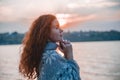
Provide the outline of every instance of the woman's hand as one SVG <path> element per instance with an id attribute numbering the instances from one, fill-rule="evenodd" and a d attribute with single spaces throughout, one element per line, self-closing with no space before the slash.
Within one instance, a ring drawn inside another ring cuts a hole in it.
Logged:
<path id="1" fill-rule="evenodd" d="M 71 41 L 63 40 L 64 41 L 60 42 L 59 50 L 62 51 L 66 59 L 73 59 L 73 51 L 72 46 L 70 42 Z"/>

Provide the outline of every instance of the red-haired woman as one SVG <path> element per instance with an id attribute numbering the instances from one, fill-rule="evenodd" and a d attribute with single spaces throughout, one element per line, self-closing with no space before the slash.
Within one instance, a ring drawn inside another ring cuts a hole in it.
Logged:
<path id="1" fill-rule="evenodd" d="M 33 22 L 31 27 L 27 33 L 26 34 L 23 40 L 23 49 L 20 60 L 19 67 L 19 72 L 25 76 L 23 77 L 27 77 L 30 80 L 37 78 L 37 80 L 81 80 L 80 78 L 79 71 L 79 67 L 78 65 L 73 58 L 73 55 L 72 46 L 70 42 L 66 40 L 63 40 L 63 31 L 64 30 L 60 29 L 59 23 L 57 19 L 54 15 L 48 14 L 38 17 L 34 22 Z M 58 51 L 59 50 L 64 53 L 64 57 L 59 54 Z"/>

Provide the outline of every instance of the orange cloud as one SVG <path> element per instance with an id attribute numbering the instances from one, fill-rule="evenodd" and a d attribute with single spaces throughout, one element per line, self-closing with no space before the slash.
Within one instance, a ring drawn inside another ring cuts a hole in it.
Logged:
<path id="1" fill-rule="evenodd" d="M 83 22 L 84 22 L 95 19 L 96 17 L 96 15 L 94 14 L 85 16 L 81 16 L 76 14 L 58 14 L 59 16 L 58 15 L 58 20 L 61 19 L 62 19 L 64 24 L 61 25 L 61 28 L 65 28 L 70 27 L 74 25 L 77 25 Z M 61 22 L 60 21 L 60 23 L 61 23 Z"/>

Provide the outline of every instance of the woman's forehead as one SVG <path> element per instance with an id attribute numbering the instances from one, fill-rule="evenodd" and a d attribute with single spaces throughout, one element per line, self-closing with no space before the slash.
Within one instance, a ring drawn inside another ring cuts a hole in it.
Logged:
<path id="1" fill-rule="evenodd" d="M 52 21 L 52 24 L 55 25 L 59 25 L 59 23 L 57 19 L 56 19 Z"/>

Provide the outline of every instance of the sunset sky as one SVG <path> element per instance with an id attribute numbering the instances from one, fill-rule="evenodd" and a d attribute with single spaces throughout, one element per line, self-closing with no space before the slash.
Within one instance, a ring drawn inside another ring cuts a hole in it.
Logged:
<path id="1" fill-rule="evenodd" d="M 5 32 L 11 32 L 16 31 L 22 33 L 26 32 L 29 28 L 33 20 L 39 16 L 43 14 L 49 14 L 47 13 L 55 14 L 60 22 L 61 24 L 65 26 L 64 30 L 67 31 L 81 31 L 79 30 L 86 31 L 92 30 L 97 31 L 103 31 L 116 30 L 120 31 L 120 0 L 0 0 L 0 33 Z"/>

